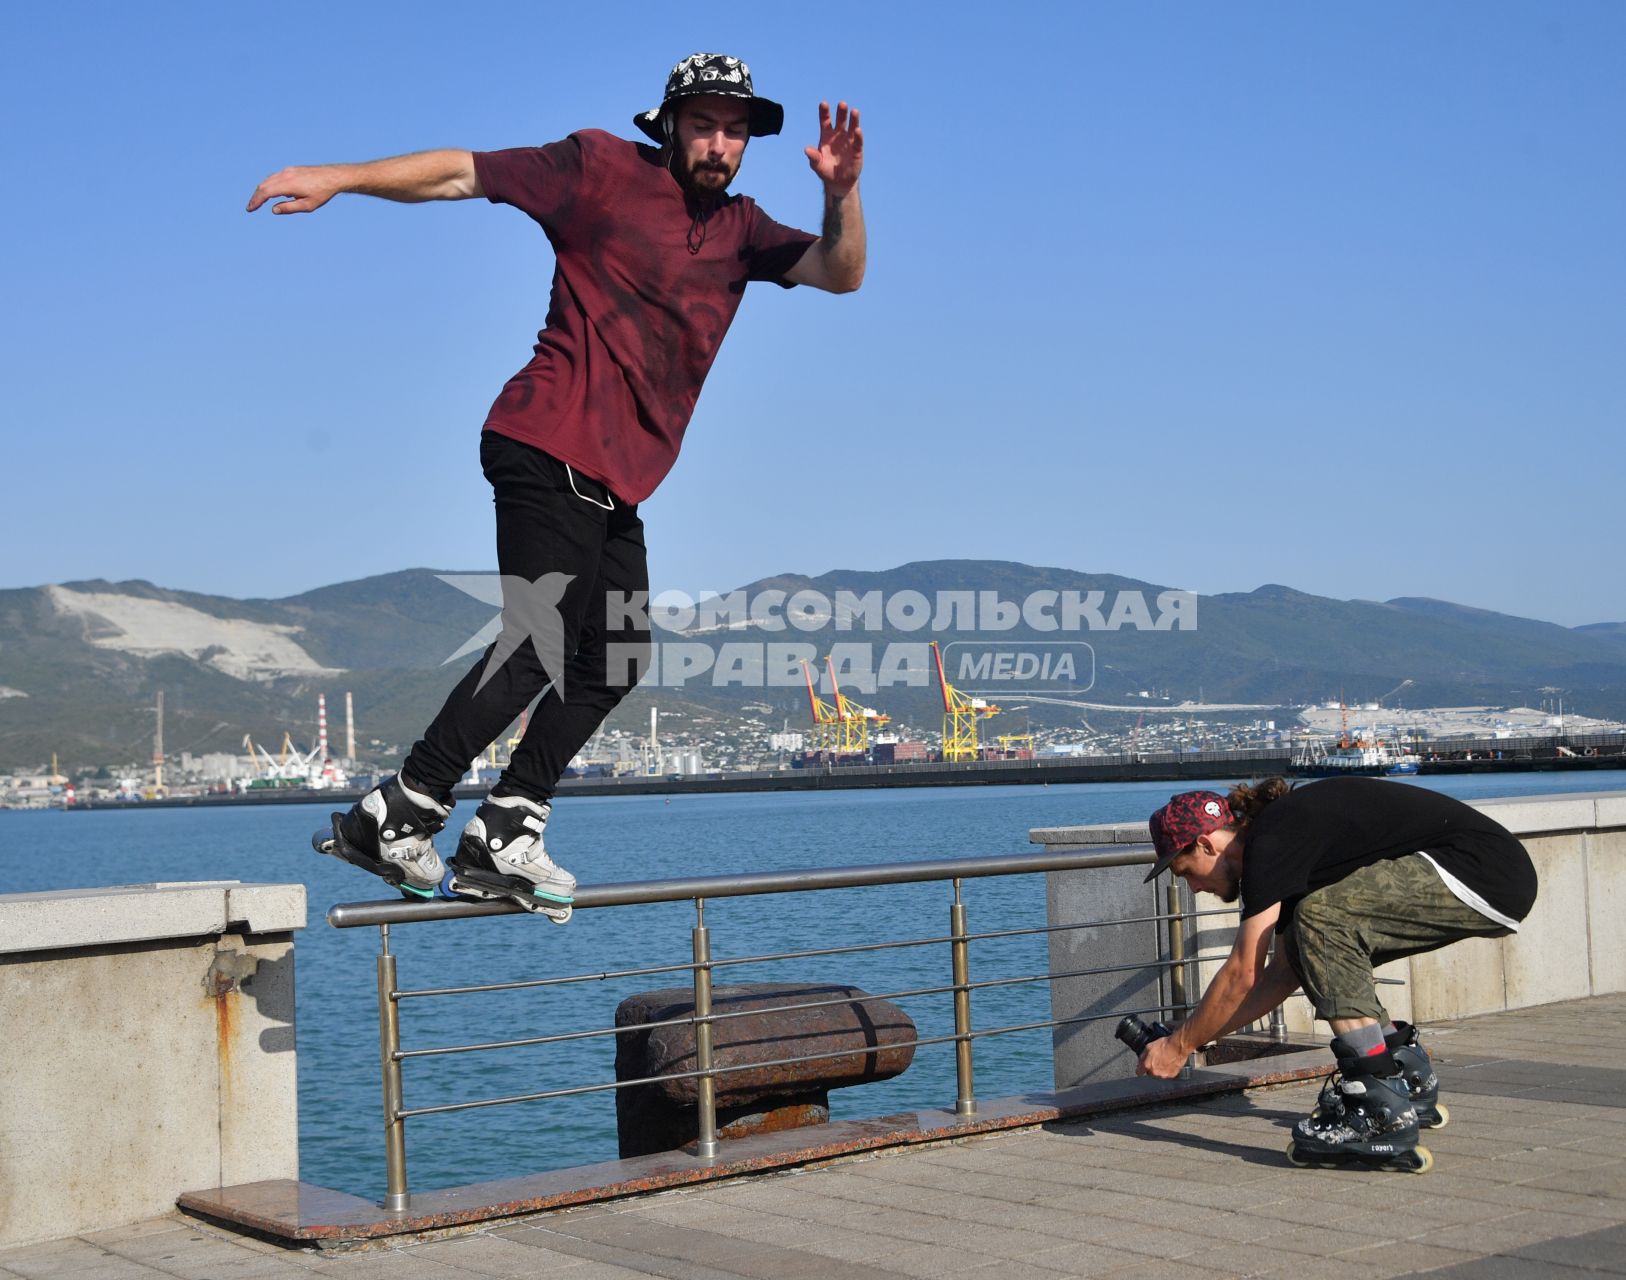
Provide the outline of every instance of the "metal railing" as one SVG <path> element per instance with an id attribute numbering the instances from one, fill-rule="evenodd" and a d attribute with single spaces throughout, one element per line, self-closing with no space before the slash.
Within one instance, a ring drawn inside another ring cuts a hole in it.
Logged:
<path id="1" fill-rule="evenodd" d="M 520 913 L 508 902 L 405 899 L 335 905 L 326 918 L 336 928 L 378 927 L 377 988 L 386 1163 L 385 1210 L 404 1211 L 409 1207 L 405 1123 L 415 1117 L 612 1091 L 664 1081 L 694 1079 L 697 1093 L 697 1159 L 711 1162 L 718 1154 L 717 1083 L 730 1073 L 873 1053 L 878 1048 L 902 1049 L 954 1044 L 957 1116 L 975 1117 L 974 1046 L 980 1039 L 1151 1013 L 1189 1013 L 1187 923 L 1198 915 L 1227 915 L 1230 911 L 1197 912 L 1184 907 L 1178 882 L 1169 883 L 1165 910 L 1144 916 L 971 932 L 961 888 L 964 880 L 1081 869 L 1147 865 L 1154 859 L 1147 845 L 1068 852 L 1032 853 L 605 884 L 578 888 L 574 907 L 585 910 L 640 904 L 692 901 L 691 958 L 683 962 L 497 983 L 401 990 L 389 931 L 396 925 Z M 705 909 L 709 899 L 931 882 L 953 885 L 947 935 L 713 959 Z M 409 1000 L 556 987 L 579 983 L 679 973 L 691 974 L 693 1013 L 630 1027 L 604 1027 L 489 1042 L 402 1049 L 400 1003 Z M 402 1064 L 410 1059 L 559 1044 L 676 1025 L 694 1026 L 695 1070 L 407 1108 L 403 1096 Z M 733 1018 L 834 1005 L 941 995 L 952 997 L 953 1033 L 898 1042 L 733 1065 L 716 1064 L 713 1028 Z M 885 993 L 789 1003 L 737 1012 L 713 1010 L 713 972 L 745 965 L 943 945 L 950 946 L 950 982 Z M 1125 925 L 1163 925 L 1168 933 L 1165 959 L 972 981 L 970 943 Z M 1170 999 L 1157 1005 L 978 1029 L 972 1026 L 972 993 L 1024 984 L 1150 969 L 1167 970 Z"/>

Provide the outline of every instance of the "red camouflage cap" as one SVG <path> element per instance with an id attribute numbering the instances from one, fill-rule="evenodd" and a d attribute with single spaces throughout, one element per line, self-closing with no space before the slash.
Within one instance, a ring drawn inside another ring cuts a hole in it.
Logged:
<path id="1" fill-rule="evenodd" d="M 1173 796 L 1170 801 L 1151 816 L 1149 826 L 1157 860 L 1143 882 L 1149 882 L 1165 870 L 1180 853 L 1192 845 L 1198 838 L 1233 822 L 1233 815 L 1225 797 L 1212 791 L 1192 791 Z"/>

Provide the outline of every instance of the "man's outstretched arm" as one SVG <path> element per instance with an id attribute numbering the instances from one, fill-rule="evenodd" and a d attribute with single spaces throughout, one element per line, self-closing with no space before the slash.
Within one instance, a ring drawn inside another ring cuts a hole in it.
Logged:
<path id="1" fill-rule="evenodd" d="M 821 236 L 785 275 L 786 280 L 838 293 L 855 291 L 861 284 L 865 273 L 867 246 L 858 183 L 863 163 L 863 139 L 858 110 L 839 102 L 833 122 L 827 101 L 819 107 L 820 131 L 819 145 L 805 149 L 811 168 L 824 184 L 825 202 Z"/>
<path id="2" fill-rule="evenodd" d="M 484 195 L 474 170 L 472 152 L 445 148 L 356 164 L 336 164 L 284 168 L 269 176 L 255 190 L 246 208 L 251 213 L 271 199 L 274 214 L 302 213 L 315 210 L 339 193 L 363 194 L 401 202 L 466 199 Z"/>

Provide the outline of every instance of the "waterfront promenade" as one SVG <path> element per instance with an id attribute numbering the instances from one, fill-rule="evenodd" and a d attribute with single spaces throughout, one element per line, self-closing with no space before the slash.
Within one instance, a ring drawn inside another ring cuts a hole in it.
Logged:
<path id="1" fill-rule="evenodd" d="M 391 1242 L 348 1253 L 283 1250 L 178 1216 L 0 1252 L 0 1280 L 310 1280 L 446 1280 L 563 1275 L 570 1280 L 780 1278 L 938 1276 L 1017 1280 L 1062 1276 L 1182 1277 L 1247 1275 L 1384 1277 L 1420 1273 L 1468 1277 L 1626 1275 L 1626 996 L 1612 995 L 1431 1025 L 1428 1040 L 1444 1079 L 1451 1124 L 1425 1136 L 1437 1165 L 1427 1176 L 1291 1168 L 1283 1155 L 1289 1125 L 1312 1106 L 1317 1085 L 1301 1084 L 845 1160 L 817 1167 L 541 1215 L 436 1239 Z"/>

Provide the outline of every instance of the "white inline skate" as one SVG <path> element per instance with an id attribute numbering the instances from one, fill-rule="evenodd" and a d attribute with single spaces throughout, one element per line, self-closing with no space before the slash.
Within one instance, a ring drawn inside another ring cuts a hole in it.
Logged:
<path id="1" fill-rule="evenodd" d="M 554 863 L 543 848 L 543 832 L 552 806 L 517 796 L 501 796 L 486 799 L 465 828 L 444 880 L 443 891 L 455 896 L 512 901 L 528 911 L 541 913 L 557 924 L 565 924 L 572 915 L 576 877 Z"/>
<path id="2" fill-rule="evenodd" d="M 449 810 L 431 797 L 404 784 L 398 775 L 391 775 L 364 796 L 348 812 L 331 814 L 331 829 L 317 831 L 312 837 L 312 845 L 318 852 L 334 856 L 377 875 L 411 897 L 434 898 L 444 876 L 443 863 L 433 845 L 433 836 L 444 828 Z"/>

